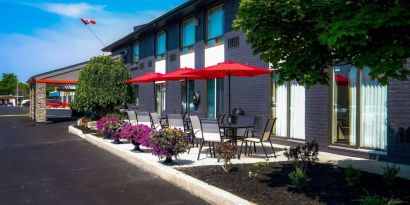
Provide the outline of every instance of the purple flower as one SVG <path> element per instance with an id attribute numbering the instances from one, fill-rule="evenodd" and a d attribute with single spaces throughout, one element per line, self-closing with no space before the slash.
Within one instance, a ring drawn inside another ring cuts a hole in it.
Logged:
<path id="1" fill-rule="evenodd" d="M 161 158 L 165 156 L 167 158 L 169 158 L 173 156 L 177 157 L 179 153 L 182 153 L 186 151 L 188 147 L 187 138 L 186 134 L 183 133 L 180 129 L 176 129 L 166 128 L 167 129 L 162 129 L 158 131 L 155 131 L 154 135 L 150 138 L 150 146 L 152 149 L 152 153 L 157 156 Z"/>
<path id="2" fill-rule="evenodd" d="M 127 139 L 128 142 L 138 143 L 146 147 L 149 147 L 149 139 L 152 133 L 153 133 L 153 129 L 148 126 L 144 125 L 133 125 L 127 124 L 122 127 L 120 133 L 119 132 L 119 137 L 123 139 Z"/>

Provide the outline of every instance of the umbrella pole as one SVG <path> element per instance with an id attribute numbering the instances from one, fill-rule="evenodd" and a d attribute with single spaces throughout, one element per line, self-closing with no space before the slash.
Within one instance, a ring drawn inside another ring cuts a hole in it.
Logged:
<path id="1" fill-rule="evenodd" d="M 229 73 L 228 76 L 228 107 L 229 117 L 228 121 L 229 119 L 229 124 L 231 124 L 231 87 L 230 89 L 231 83 L 231 73 Z"/>
<path id="2" fill-rule="evenodd" d="M 189 99 L 188 101 L 189 96 L 188 91 L 189 93 L 188 82 L 187 78 L 185 78 L 185 85 L 186 91 L 185 96 L 186 94 L 185 98 L 186 96 L 186 114 L 188 114 L 189 108 L 188 109 L 189 103 Z"/>

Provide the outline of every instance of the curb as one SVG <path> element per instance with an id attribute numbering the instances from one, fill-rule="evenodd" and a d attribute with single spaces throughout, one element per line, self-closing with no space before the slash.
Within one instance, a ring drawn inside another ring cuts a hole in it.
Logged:
<path id="1" fill-rule="evenodd" d="M 113 144 L 109 143 L 102 139 L 96 137 L 91 134 L 83 134 L 82 131 L 70 125 L 68 129 L 69 133 L 76 135 L 97 146 L 121 158 L 143 170 L 156 175 L 169 182 L 199 197 L 212 204 L 237 205 L 252 205 L 256 203 L 251 202 L 231 193 L 206 183 L 170 167 L 161 164 L 157 162 L 145 159 L 127 150 L 120 149 Z"/>

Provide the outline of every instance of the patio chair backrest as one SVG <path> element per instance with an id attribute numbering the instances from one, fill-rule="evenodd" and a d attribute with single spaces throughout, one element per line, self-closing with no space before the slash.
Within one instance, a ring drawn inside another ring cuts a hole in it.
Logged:
<path id="1" fill-rule="evenodd" d="M 256 119 L 256 116 L 252 115 L 238 115 L 240 116 L 236 116 L 236 123 L 234 124 L 250 126 L 254 127 Z M 248 134 L 247 133 L 248 128 L 238 128 L 236 132 L 236 135 L 239 136 L 248 137 L 244 135 Z"/>
<path id="2" fill-rule="evenodd" d="M 274 125 L 276 121 L 276 118 L 271 118 L 267 120 L 264 130 L 261 136 L 262 141 L 265 141 L 270 139 Z"/>
<path id="3" fill-rule="evenodd" d="M 201 122 L 199 117 L 197 116 L 189 116 L 192 128 L 192 132 L 195 136 L 195 138 L 203 138 L 201 127 Z"/>
<path id="4" fill-rule="evenodd" d="M 159 113 L 150 113 L 150 115 L 153 127 L 151 128 L 157 129 L 161 129 L 161 125 L 160 120 L 158 114 Z"/>
<path id="5" fill-rule="evenodd" d="M 152 127 L 151 125 L 151 121 L 149 113 L 145 112 L 140 112 L 142 113 L 137 113 L 138 124 L 146 125 L 150 127 Z"/>
<path id="6" fill-rule="evenodd" d="M 174 128 L 181 129 L 183 131 L 185 131 L 183 119 L 181 114 L 169 114 L 167 115 L 168 121 L 168 125 L 170 128 Z"/>
<path id="7" fill-rule="evenodd" d="M 221 138 L 220 129 L 218 122 L 205 122 L 201 121 L 201 124 L 203 140 L 209 142 L 222 142 Z"/>
<path id="8" fill-rule="evenodd" d="M 224 123 L 225 114 L 220 114 L 218 117 L 218 122 L 219 126 L 223 125 Z"/>
<path id="9" fill-rule="evenodd" d="M 129 118 L 130 124 L 136 124 L 138 123 L 136 114 L 134 110 L 127 110 L 128 120 Z"/>

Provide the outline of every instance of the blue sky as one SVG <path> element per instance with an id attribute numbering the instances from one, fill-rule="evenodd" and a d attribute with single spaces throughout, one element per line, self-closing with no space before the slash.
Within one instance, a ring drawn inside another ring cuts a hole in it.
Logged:
<path id="1" fill-rule="evenodd" d="M 90 18 L 96 20 L 97 24 L 91 26 L 104 43 L 108 44 L 131 32 L 133 26 L 148 22 L 183 3 L 186 0 L 117 0 L 95 1 L 60 0 L 49 1 L 33 0 L 0 0 L 0 73 L 7 72 L 17 73 L 20 81 L 25 81 L 32 75 L 85 61 L 93 56 L 103 54 L 100 50 L 102 46 L 84 26 L 78 18 Z"/>

